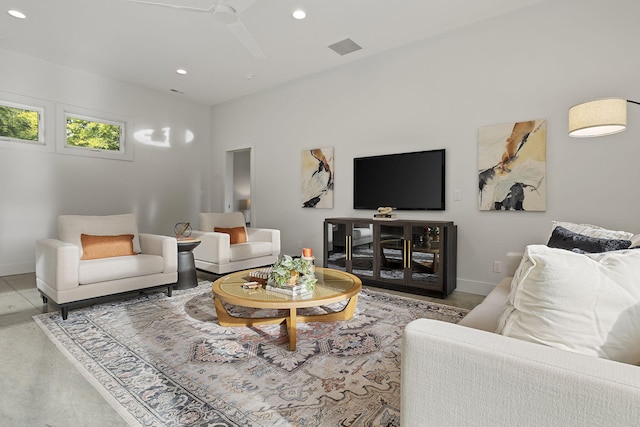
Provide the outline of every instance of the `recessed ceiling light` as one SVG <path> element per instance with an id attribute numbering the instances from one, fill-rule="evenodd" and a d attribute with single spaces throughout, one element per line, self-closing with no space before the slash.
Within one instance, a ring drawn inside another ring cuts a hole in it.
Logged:
<path id="1" fill-rule="evenodd" d="M 9 14 L 14 17 L 20 19 L 25 19 L 26 17 L 26 16 L 23 12 L 16 10 L 9 10 L 8 13 Z"/>
<path id="2" fill-rule="evenodd" d="M 187 71 L 183 69 L 178 69 L 177 68 L 176 73 L 182 75 L 186 75 L 187 73 Z"/>
<path id="3" fill-rule="evenodd" d="M 252 80 L 255 76 L 255 74 L 249 73 L 248 73 L 244 75 L 244 78 L 247 80 Z"/>
<path id="4" fill-rule="evenodd" d="M 294 11 L 292 15 L 294 19 L 300 20 L 304 19 L 306 16 L 306 15 L 305 11 L 298 9 Z"/>

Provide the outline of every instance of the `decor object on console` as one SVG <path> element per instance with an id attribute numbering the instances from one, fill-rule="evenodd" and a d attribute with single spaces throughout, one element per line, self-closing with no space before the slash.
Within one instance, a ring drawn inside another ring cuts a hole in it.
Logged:
<path id="1" fill-rule="evenodd" d="M 136 220 L 133 214 L 102 216 L 62 215 L 58 217 L 58 239 L 44 239 L 36 242 L 36 285 L 45 303 L 50 299 L 60 306 L 63 319 L 67 318 L 69 309 L 73 304 L 94 298 L 164 285 L 168 286 L 167 294 L 171 296 L 173 284 L 177 281 L 177 250 L 176 239 L 172 237 L 139 233 Z M 122 236 L 126 236 L 129 243 L 123 245 Z M 91 250 L 92 256 L 86 256 Z"/>
<path id="2" fill-rule="evenodd" d="M 569 126 L 569 136 L 574 137 L 592 137 L 609 135 L 621 132 L 625 130 L 627 125 L 627 103 L 640 104 L 639 102 L 617 98 L 606 98 L 583 103 L 574 106 L 569 109 L 568 120 Z"/>
<path id="3" fill-rule="evenodd" d="M 199 218 L 199 229 L 193 231 L 192 236 L 200 240 L 201 244 L 193 250 L 195 264 L 198 269 L 220 274 L 273 264 L 277 259 L 281 249 L 280 240 L 280 231 L 274 229 L 246 227 L 244 215 L 240 212 L 230 213 L 200 213 Z M 215 231 L 216 228 L 226 231 L 224 232 Z"/>
<path id="4" fill-rule="evenodd" d="M 640 415 L 640 367 L 636 366 L 640 358 L 640 338 L 637 326 L 640 322 L 640 288 L 633 286 L 639 273 L 640 253 L 636 248 L 593 254 L 580 254 L 567 250 L 532 244 L 524 254 L 508 253 L 506 261 L 507 276 L 456 326 L 424 319 L 413 321 L 404 329 L 402 350 L 401 409 L 403 426 L 423 426 L 425 420 L 434 425 L 495 425 L 497 420 L 504 425 L 532 426 L 597 425 L 636 426 Z M 626 239 L 636 246 L 640 236 L 584 224 L 554 223 L 553 230 L 558 225 L 588 237 Z M 457 355 L 455 363 L 451 363 L 451 355 Z"/>
<path id="5" fill-rule="evenodd" d="M 378 213 L 374 214 L 374 218 L 382 220 L 385 219 L 394 219 L 398 216 L 397 215 L 392 213 L 394 208 L 390 207 L 379 207 L 377 208 L 377 212 Z"/>
<path id="6" fill-rule="evenodd" d="M 546 120 L 532 120 L 528 121 L 481 127 L 478 134 L 479 210 L 508 210 L 545 211 L 546 204 Z"/>
<path id="7" fill-rule="evenodd" d="M 308 150 L 304 150 L 302 153 L 301 174 L 302 178 L 302 185 L 301 192 L 303 208 L 333 208 L 334 174 L 334 152 L 333 147 L 327 147 Z"/>

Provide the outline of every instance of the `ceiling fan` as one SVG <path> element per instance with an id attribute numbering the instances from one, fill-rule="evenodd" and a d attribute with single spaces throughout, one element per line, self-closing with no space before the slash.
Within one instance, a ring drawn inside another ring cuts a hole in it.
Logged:
<path id="1" fill-rule="evenodd" d="M 233 34 L 255 58 L 266 58 L 262 50 L 239 19 L 237 10 L 230 5 L 226 4 L 227 0 L 214 0 L 213 5 L 208 8 L 201 8 L 141 0 L 125 0 L 132 3 L 138 3 L 148 5 L 166 7 L 204 13 L 212 13 L 214 18 L 219 22 L 224 24 Z"/>

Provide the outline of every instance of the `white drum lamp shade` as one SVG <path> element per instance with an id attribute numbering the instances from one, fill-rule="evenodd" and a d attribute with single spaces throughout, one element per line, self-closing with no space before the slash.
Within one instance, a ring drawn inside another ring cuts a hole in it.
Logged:
<path id="1" fill-rule="evenodd" d="M 609 98 L 596 100 L 576 105 L 569 109 L 569 135 L 572 137 L 593 137 L 614 134 L 625 130 L 627 123 L 627 100 L 616 98 Z"/>

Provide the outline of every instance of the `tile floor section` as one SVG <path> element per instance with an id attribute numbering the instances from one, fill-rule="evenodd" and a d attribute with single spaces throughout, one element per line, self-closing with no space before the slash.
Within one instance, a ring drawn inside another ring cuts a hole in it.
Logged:
<path id="1" fill-rule="evenodd" d="M 35 285 L 35 274 L 24 274 L 0 277 L 0 388 L 2 396 L 0 400 L 0 425 L 12 426 L 47 427 L 79 426 L 88 427 L 126 426 L 127 424 L 61 353 L 32 320 L 32 316 L 45 312 L 57 310 L 57 306 L 51 303 L 44 305 Z M 444 303 L 470 309 L 482 301 L 483 296 L 454 292 Z M 199 280 L 210 280 L 214 277 L 199 271 Z M 444 300 L 419 296 L 414 297 L 439 303 Z M 402 293 L 387 291 L 396 294 Z"/>

